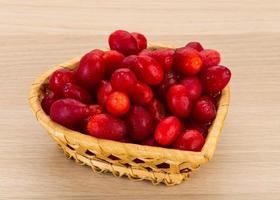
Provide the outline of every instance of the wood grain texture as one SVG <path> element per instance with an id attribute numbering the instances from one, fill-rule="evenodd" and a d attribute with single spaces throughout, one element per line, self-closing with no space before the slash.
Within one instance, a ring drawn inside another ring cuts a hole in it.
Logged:
<path id="1" fill-rule="evenodd" d="M 164 199 L 205 199 L 209 200 L 228 199 L 280 199 L 280 102 L 280 2 L 276 0 L 266 0 L 222 1 L 218 0 L 210 1 L 118 1 L 109 0 L 105 1 L 26 1 L 14 0 L 6 1 L 0 0 L 0 128 L 0 199 Z M 187 182 L 175 187 L 153 186 L 148 182 L 132 182 L 125 178 L 115 178 L 110 175 L 92 173 L 90 168 L 77 165 L 71 160 L 66 160 L 64 156 L 35 120 L 27 104 L 27 91 L 34 78 L 50 67 L 95 48 L 107 46 L 106 35 L 117 28 L 146 32 L 150 41 L 183 45 L 190 40 L 200 40 L 207 47 L 219 49 L 223 56 L 221 62 L 231 67 L 233 74 L 231 85 L 231 104 L 225 126 L 213 160 L 195 173 Z"/>

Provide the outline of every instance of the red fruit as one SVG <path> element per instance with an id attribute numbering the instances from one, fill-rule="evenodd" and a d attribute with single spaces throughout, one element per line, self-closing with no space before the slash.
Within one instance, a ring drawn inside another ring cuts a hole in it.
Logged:
<path id="1" fill-rule="evenodd" d="M 189 97 L 188 96 L 188 92 L 186 88 L 181 84 L 177 84 L 172 86 L 168 89 L 167 96 L 167 103 L 169 108 L 172 113 L 179 117 L 188 117 L 191 111 L 191 101 Z"/>
<path id="2" fill-rule="evenodd" d="M 72 83 L 68 83 L 64 85 L 63 90 L 63 97 L 66 98 L 70 98 L 75 99 L 81 102 L 88 104 L 93 101 L 91 96 L 84 88 L 80 87 L 79 86 Z"/>
<path id="3" fill-rule="evenodd" d="M 119 53 L 120 52 L 113 50 L 109 50 L 111 51 L 106 51 L 103 56 L 104 61 L 105 65 L 105 70 L 108 77 L 112 76 L 111 75 L 116 69 L 121 68 L 121 64 L 124 58 L 125 58 L 123 54 Z"/>
<path id="4" fill-rule="evenodd" d="M 117 141 L 121 142 L 128 143 L 133 143 L 133 142 L 129 137 L 125 137 L 123 138 Z"/>
<path id="5" fill-rule="evenodd" d="M 203 50 L 204 49 L 200 43 L 198 42 L 190 42 L 188 43 L 187 43 L 185 47 L 193 48 L 194 49 L 198 51 L 199 52 Z"/>
<path id="6" fill-rule="evenodd" d="M 89 112 L 86 105 L 74 99 L 67 98 L 65 99 L 61 99 L 54 102 L 51 107 L 50 112 L 50 118 L 54 121 L 58 123 L 67 127 L 72 127 L 78 125 L 82 120 L 83 119 L 88 116 Z"/>
<path id="7" fill-rule="evenodd" d="M 169 72 L 171 70 L 173 63 L 173 56 L 175 52 L 175 50 L 173 49 L 158 49 L 156 50 L 151 52 L 150 56 L 154 58 L 162 67 L 165 72 Z"/>
<path id="8" fill-rule="evenodd" d="M 192 48 L 187 47 L 183 47 L 183 48 L 176 49 L 174 56 L 174 69 L 184 75 L 194 75 L 196 74 L 201 70 L 202 66 L 202 60 L 199 54 L 199 52 Z"/>
<path id="9" fill-rule="evenodd" d="M 200 55 L 201 56 L 203 63 L 203 67 L 208 67 L 215 66 L 219 64 L 221 59 L 220 56 L 219 52 L 215 50 L 210 49 L 206 49 L 202 51 L 201 50 Z"/>
<path id="10" fill-rule="evenodd" d="M 103 80 L 97 91 L 97 98 L 98 104 L 102 105 L 100 106 L 105 106 L 107 99 L 109 95 L 113 90 L 110 82 L 108 81 Z"/>
<path id="11" fill-rule="evenodd" d="M 162 120 L 157 126 L 155 130 L 155 138 L 156 142 L 164 146 L 167 146 L 173 143 L 181 132 L 182 132 L 182 124 L 179 119 L 173 116 L 171 116 Z"/>
<path id="12" fill-rule="evenodd" d="M 161 102 L 156 99 L 153 99 L 148 105 L 147 103 L 147 108 L 150 112 L 155 120 L 158 122 L 162 120 L 166 115 L 166 112 L 164 106 Z"/>
<path id="13" fill-rule="evenodd" d="M 112 92 L 108 97 L 106 104 L 106 108 L 109 113 L 115 116 L 121 116 L 128 112 L 128 111 L 130 107 L 130 101 L 127 95 L 121 92 Z"/>
<path id="14" fill-rule="evenodd" d="M 164 73 L 162 68 L 160 64 L 154 59 L 148 56 L 138 56 L 135 65 L 133 66 L 133 70 L 136 74 L 140 80 L 148 84 L 153 85 L 158 85 L 163 79 Z"/>
<path id="15" fill-rule="evenodd" d="M 97 85 L 104 77 L 105 71 L 105 67 L 103 58 L 100 53 L 99 50 L 93 50 L 82 57 L 79 65 L 76 71 L 76 77 L 79 83 L 83 86 L 90 90 L 94 90 Z"/>
<path id="16" fill-rule="evenodd" d="M 135 64 L 137 60 L 137 56 L 135 55 L 132 55 L 125 57 L 121 64 L 121 68 L 127 68 L 132 69 Z"/>
<path id="17" fill-rule="evenodd" d="M 49 114 L 51 105 L 57 100 L 59 99 L 55 94 L 53 91 L 49 90 L 48 89 L 45 93 L 44 97 L 41 102 L 41 105 L 43 109 L 46 114 Z"/>
<path id="18" fill-rule="evenodd" d="M 215 118 L 216 114 L 216 110 L 215 106 L 212 101 L 208 98 L 201 97 L 201 98 L 196 101 L 193 107 L 193 112 L 192 110 L 193 116 L 197 121 L 205 123 L 210 122 L 212 122 Z"/>
<path id="19" fill-rule="evenodd" d="M 151 56 L 153 51 L 149 49 L 144 49 L 140 52 L 139 53 L 138 55 L 141 56 L 139 55 Z"/>
<path id="20" fill-rule="evenodd" d="M 206 138 L 206 137 L 208 133 L 208 129 L 207 124 L 200 123 L 195 121 L 190 121 L 192 122 L 188 122 L 186 125 L 186 129 L 194 129 L 198 131 Z"/>
<path id="21" fill-rule="evenodd" d="M 188 92 L 188 95 L 191 100 L 196 100 L 201 96 L 202 90 L 202 86 L 200 80 L 196 77 L 189 77 L 182 79 L 180 82 L 181 84 L 185 86 Z"/>
<path id="22" fill-rule="evenodd" d="M 136 141 L 141 141 L 145 139 L 150 136 L 153 132 L 154 128 L 154 121 L 152 115 L 144 108 L 140 106 L 132 106 L 129 112 L 126 117 L 126 123 L 128 128 L 128 132 L 131 138 Z"/>
<path id="23" fill-rule="evenodd" d="M 200 151 L 204 144 L 205 140 L 201 133 L 199 131 L 190 129 L 192 130 L 187 130 L 179 136 L 173 145 L 173 146 L 175 149 L 191 151 Z"/>
<path id="24" fill-rule="evenodd" d="M 79 124 L 79 129 L 81 130 L 78 130 L 84 134 L 89 134 L 87 129 L 87 125 L 90 120 L 92 116 L 89 116 L 83 119 L 82 120 Z"/>
<path id="25" fill-rule="evenodd" d="M 116 50 L 120 52 L 125 55 L 137 54 L 139 51 L 137 41 L 129 32 L 122 30 L 118 30 L 110 34 L 108 42 L 109 42 L 109 45 L 112 50 Z"/>
<path id="26" fill-rule="evenodd" d="M 159 99 L 163 101 L 165 101 L 167 90 L 168 92 L 169 87 L 177 83 L 178 81 L 178 77 L 175 73 L 171 72 L 168 72 L 164 74 L 164 79 L 158 87 L 156 91 L 158 93 L 156 93 Z"/>
<path id="27" fill-rule="evenodd" d="M 98 56 L 101 57 L 104 55 L 104 51 L 103 51 L 99 49 L 95 49 L 91 51 L 90 52 L 90 53 Z"/>
<path id="28" fill-rule="evenodd" d="M 223 90 L 224 88 L 228 83 L 231 77 L 231 73 L 229 69 L 227 67 L 221 66 L 214 66 L 205 69 L 202 71 L 200 77 L 203 88 L 204 91 L 209 94 L 215 94 Z"/>
<path id="29" fill-rule="evenodd" d="M 138 52 L 140 52 L 142 50 L 147 48 L 147 41 L 146 37 L 142 34 L 136 32 L 132 32 L 131 34 L 137 42 Z"/>
<path id="30" fill-rule="evenodd" d="M 88 121 L 87 129 L 90 135 L 99 138 L 112 140 L 116 140 L 118 141 L 124 138 L 126 134 L 126 127 L 123 121 L 108 114 L 98 114 L 93 116 L 92 116 L 89 122 Z"/>
<path id="31" fill-rule="evenodd" d="M 134 103 L 140 105 L 144 105 L 148 103 L 152 100 L 153 96 L 153 92 L 151 88 L 146 84 L 138 81 L 133 90 L 132 89 L 132 93 L 131 98 L 132 98 Z"/>
<path id="32" fill-rule="evenodd" d="M 75 81 L 74 77 L 74 73 L 71 71 L 67 69 L 59 69 L 54 72 L 53 73 L 50 78 L 49 83 L 50 88 L 57 96 L 61 96 L 63 92 L 63 88 L 66 83 L 74 83 Z"/>
<path id="33" fill-rule="evenodd" d="M 120 91 L 129 94 L 134 88 L 137 82 L 137 79 L 134 73 L 134 72 L 127 68 L 122 68 L 118 69 L 112 74 L 111 79 L 111 83 L 113 90 Z"/>
<path id="34" fill-rule="evenodd" d="M 148 138 L 140 143 L 143 145 L 152 146 L 159 146 L 159 144 L 155 141 L 154 137 L 149 137 L 151 138 Z"/>
<path id="35" fill-rule="evenodd" d="M 88 106 L 89 112 L 89 116 L 92 116 L 98 114 L 104 113 L 103 107 L 97 104 L 93 104 Z"/>

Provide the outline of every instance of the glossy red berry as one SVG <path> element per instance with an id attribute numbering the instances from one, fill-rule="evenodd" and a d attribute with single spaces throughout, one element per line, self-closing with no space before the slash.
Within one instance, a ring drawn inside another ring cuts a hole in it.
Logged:
<path id="1" fill-rule="evenodd" d="M 157 126 L 155 130 L 155 138 L 156 142 L 164 146 L 167 146 L 173 143 L 181 132 L 182 130 L 182 124 L 179 119 L 173 116 L 171 116 L 162 120 Z"/>
<path id="2" fill-rule="evenodd" d="M 146 56 L 151 56 L 153 51 L 149 49 L 144 49 L 140 52 L 139 53 L 138 55 L 141 56 L 139 55 Z"/>
<path id="3" fill-rule="evenodd" d="M 89 52 L 91 55 L 95 55 L 101 57 L 103 56 L 105 52 L 99 49 L 95 49 Z"/>
<path id="4" fill-rule="evenodd" d="M 131 55 L 126 57 L 125 57 L 122 62 L 121 64 L 121 68 L 127 68 L 132 69 L 135 64 L 137 60 L 137 56 L 135 55 Z"/>
<path id="5" fill-rule="evenodd" d="M 118 141 L 124 138 L 126 134 L 126 127 L 123 121 L 108 114 L 98 114 L 93 116 L 92 116 L 88 123 L 87 128 L 88 131 L 90 135 L 99 138 L 112 140 L 116 140 Z"/>
<path id="6" fill-rule="evenodd" d="M 55 101 L 59 99 L 59 97 L 55 95 L 55 93 L 53 91 L 49 90 L 48 89 L 45 93 L 44 97 L 41 102 L 41 105 L 43 109 L 46 114 L 49 114 L 51 106 Z"/>
<path id="7" fill-rule="evenodd" d="M 203 67 L 208 67 L 215 66 L 219 64 L 221 59 L 219 52 L 215 50 L 211 49 L 206 49 L 202 51 L 201 50 L 200 55 L 201 56 L 203 63 Z"/>
<path id="8" fill-rule="evenodd" d="M 195 100 L 196 100 L 201 96 L 202 92 L 202 86 L 200 81 L 199 78 L 198 78 L 194 76 L 190 77 L 187 77 L 181 80 L 180 83 L 186 87 L 188 94 L 189 98 L 194 101 Z"/>
<path id="9" fill-rule="evenodd" d="M 83 88 L 79 86 L 72 83 L 68 83 L 64 85 L 63 90 L 63 97 L 66 98 L 70 98 L 75 99 L 83 103 L 84 103 L 88 104 L 92 102 L 92 98 L 90 94 Z"/>
<path id="10" fill-rule="evenodd" d="M 201 98 L 197 100 L 194 104 L 192 113 L 194 118 L 195 119 L 200 122 L 206 123 L 211 122 L 215 119 L 216 114 L 216 110 L 215 106 L 211 100 L 209 98 L 201 97 Z"/>
<path id="11" fill-rule="evenodd" d="M 187 123 L 185 127 L 187 128 L 185 129 L 193 129 L 199 131 L 204 137 L 205 139 L 208 133 L 208 123 L 204 124 L 206 123 L 202 123 L 194 121 L 191 121 Z"/>
<path id="12" fill-rule="evenodd" d="M 200 43 L 198 42 L 190 42 L 188 43 L 187 43 L 185 47 L 193 48 L 194 49 L 198 51 L 199 52 L 203 50 L 204 49 Z"/>
<path id="13" fill-rule="evenodd" d="M 88 106 L 89 112 L 89 116 L 92 116 L 98 114 L 104 113 L 104 111 L 103 107 L 98 104 L 93 104 Z"/>
<path id="14" fill-rule="evenodd" d="M 169 87 L 177 83 L 178 81 L 178 74 L 177 76 L 174 72 L 170 71 L 171 72 L 167 72 L 164 74 L 164 78 L 160 85 L 157 87 L 156 92 L 157 97 L 162 101 L 165 101 L 167 90 L 168 92 Z"/>
<path id="15" fill-rule="evenodd" d="M 149 137 L 151 138 L 148 138 L 141 142 L 142 145 L 153 146 L 161 146 L 156 142 L 154 137 Z"/>
<path id="16" fill-rule="evenodd" d="M 54 121 L 58 123 L 67 127 L 72 127 L 80 123 L 83 119 L 87 117 L 89 113 L 88 109 L 86 105 L 74 99 L 71 99 L 67 98 L 65 99 L 61 99 L 54 102 L 51 107 L 50 112 L 50 118 Z"/>
<path id="17" fill-rule="evenodd" d="M 114 50 L 118 51 L 125 55 L 138 54 L 136 53 L 140 52 L 138 46 L 137 41 L 129 32 L 122 30 L 118 30 L 110 34 L 108 42 L 111 49 Z"/>
<path id="18" fill-rule="evenodd" d="M 119 92 L 112 92 L 108 97 L 106 104 L 106 108 L 109 113 L 115 116 L 121 116 L 127 113 L 130 107 L 130 101 L 128 97 L 125 93 Z"/>
<path id="19" fill-rule="evenodd" d="M 199 52 L 192 48 L 187 47 L 183 47 L 183 48 L 176 49 L 174 56 L 174 69 L 178 72 L 183 74 L 184 75 L 194 75 L 198 73 L 201 70 L 202 66 L 202 60 L 199 54 Z"/>
<path id="20" fill-rule="evenodd" d="M 132 89 L 132 93 L 131 97 L 134 103 L 138 105 L 144 105 L 149 103 L 153 98 L 153 92 L 151 88 L 146 84 L 138 81 L 133 90 Z"/>
<path id="21" fill-rule="evenodd" d="M 143 34 L 135 32 L 132 32 L 131 35 L 133 36 L 137 43 L 138 51 L 138 52 L 142 51 L 142 50 L 147 48 L 147 40 L 145 36 Z"/>
<path id="22" fill-rule="evenodd" d="M 148 56 L 138 56 L 135 65 L 133 66 L 133 70 L 136 74 L 140 80 L 148 84 L 152 85 L 156 85 L 160 84 L 163 79 L 164 73 L 162 68 L 160 64 L 154 59 Z"/>
<path id="23" fill-rule="evenodd" d="M 108 81 L 103 80 L 100 85 L 97 91 L 97 100 L 99 105 L 104 106 L 105 106 L 107 99 L 109 95 L 113 90 L 110 82 Z"/>
<path id="24" fill-rule="evenodd" d="M 114 50 L 109 50 L 111 51 L 106 51 L 103 56 L 104 61 L 105 65 L 105 68 L 106 74 L 109 78 L 113 72 L 117 69 L 121 68 L 121 65 L 124 58 L 125 58 L 124 55 L 119 52 Z"/>
<path id="25" fill-rule="evenodd" d="M 146 109 L 140 106 L 132 106 L 129 112 L 126 117 L 126 122 L 128 130 L 128 133 L 133 140 L 137 141 L 141 141 L 149 137 L 153 132 L 155 124 L 152 116 Z"/>
<path id="26" fill-rule="evenodd" d="M 127 68 L 122 68 L 118 69 L 112 74 L 111 79 L 111 83 L 113 90 L 118 91 L 125 92 L 123 93 L 129 94 L 134 88 L 137 82 L 137 79 L 134 73 L 134 72 Z"/>
<path id="27" fill-rule="evenodd" d="M 192 107 L 190 98 L 189 98 L 187 89 L 181 84 L 177 84 L 172 86 L 168 89 L 167 96 L 167 103 L 170 110 L 173 114 L 179 117 L 188 117 L 191 111 L 191 109 Z"/>
<path id="28" fill-rule="evenodd" d="M 173 145 L 174 148 L 176 149 L 190 151 L 200 151 L 204 144 L 205 140 L 201 133 L 196 130 L 190 129 L 192 130 L 187 130 L 180 135 L 178 137 Z"/>
<path id="29" fill-rule="evenodd" d="M 223 90 L 228 83 L 231 77 L 231 72 L 227 67 L 221 66 L 214 66 L 212 67 L 207 68 L 203 70 L 202 71 L 200 77 L 201 82 L 203 87 L 204 92 L 208 93 L 209 94 L 215 94 Z"/>
<path id="30" fill-rule="evenodd" d="M 175 51 L 174 49 L 159 49 L 152 51 L 150 54 L 150 56 L 154 58 L 162 67 L 165 72 L 167 72 L 171 71 L 173 63 L 173 58 Z"/>
<path id="31" fill-rule="evenodd" d="M 78 67 L 75 73 L 79 84 L 88 89 L 91 90 L 95 89 L 99 82 L 104 78 L 105 74 L 105 68 L 104 61 L 102 56 L 100 56 L 100 52 L 95 50 L 88 53 L 82 57 Z"/>
<path id="32" fill-rule="evenodd" d="M 158 100 L 157 99 L 153 99 L 146 105 L 148 106 L 146 106 L 150 113 L 151 113 L 153 117 L 156 121 L 157 122 L 161 121 L 166 115 L 166 111 L 163 104 Z"/>
<path id="33" fill-rule="evenodd" d="M 64 85 L 67 83 L 73 83 L 75 82 L 74 73 L 71 71 L 67 69 L 58 69 L 52 74 L 49 80 L 49 85 L 51 90 L 58 96 L 62 96 L 63 90 Z"/>

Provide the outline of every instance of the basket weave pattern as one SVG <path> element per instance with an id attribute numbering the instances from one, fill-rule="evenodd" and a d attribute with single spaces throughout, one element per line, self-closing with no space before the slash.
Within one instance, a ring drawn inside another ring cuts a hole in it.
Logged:
<path id="1" fill-rule="evenodd" d="M 198 168 L 201 164 L 205 163 L 211 159 L 214 153 L 217 143 L 219 135 L 221 132 L 228 109 L 230 92 L 228 85 L 222 92 L 221 98 L 218 103 L 218 109 L 216 118 L 211 126 L 204 146 L 200 152 L 182 151 L 179 150 L 133 144 L 100 139 L 79 133 L 66 128 L 52 121 L 41 108 L 41 103 L 44 89 L 47 85 L 48 79 L 52 72 L 60 68 L 66 68 L 73 69 L 77 67 L 81 57 L 77 57 L 65 63 L 59 65 L 49 70 L 36 79 L 30 88 L 28 101 L 37 119 L 44 127 L 53 140 L 62 148 L 67 158 L 74 158 L 78 163 L 90 166 L 94 172 L 110 172 L 115 176 L 119 177 L 124 175 L 133 180 L 150 180 L 153 184 L 164 183 L 167 185 L 174 185 L 179 184 L 188 177 L 190 173 Z M 154 49 L 170 47 L 165 45 L 153 44 L 148 47 Z"/>

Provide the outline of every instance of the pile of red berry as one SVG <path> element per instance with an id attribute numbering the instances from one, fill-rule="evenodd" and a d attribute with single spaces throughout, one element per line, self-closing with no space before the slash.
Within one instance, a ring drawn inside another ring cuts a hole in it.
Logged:
<path id="1" fill-rule="evenodd" d="M 200 151 L 204 143 L 208 128 L 216 117 L 217 101 L 221 92 L 230 80 L 231 72 L 227 67 L 220 65 L 220 54 L 215 50 L 203 48 L 199 42 L 190 42 L 184 47 L 173 49 L 166 48 L 154 50 L 147 49 L 147 41 L 144 35 L 137 33 L 131 33 L 118 29 L 109 36 L 109 43 L 111 50 L 107 51 L 96 49 L 91 51 L 82 57 L 76 70 L 61 69 L 54 71 L 49 80 L 49 87 L 46 91 L 42 103 L 42 107 L 52 120 L 64 126 L 98 138 L 155 146 L 166 147 L 184 150 Z"/>

